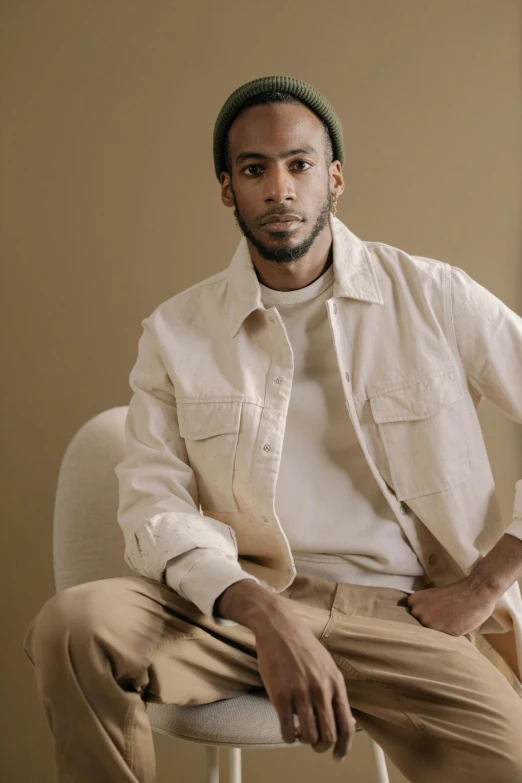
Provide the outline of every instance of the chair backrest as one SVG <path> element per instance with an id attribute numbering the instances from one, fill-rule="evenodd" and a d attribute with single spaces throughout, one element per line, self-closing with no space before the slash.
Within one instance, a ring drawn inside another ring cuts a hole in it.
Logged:
<path id="1" fill-rule="evenodd" d="M 124 543 L 123 534 L 117 522 L 117 513 L 119 498 L 117 477 L 114 471 L 115 467 L 124 458 L 125 440 L 124 426 L 128 406 L 120 406 L 101 412 L 86 422 L 74 435 L 65 452 L 59 471 L 55 501 L 53 527 L 53 558 L 55 586 L 57 591 L 79 584 L 117 576 L 136 575 L 124 561 Z"/>

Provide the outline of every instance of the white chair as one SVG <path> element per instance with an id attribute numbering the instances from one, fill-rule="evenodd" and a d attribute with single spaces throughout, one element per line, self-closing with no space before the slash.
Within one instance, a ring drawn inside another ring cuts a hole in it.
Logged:
<path id="1" fill-rule="evenodd" d="M 72 438 L 64 454 L 58 477 L 54 514 L 53 546 L 54 576 L 57 591 L 76 585 L 105 578 L 135 575 L 123 560 L 123 538 L 117 522 L 118 486 L 114 468 L 124 457 L 124 427 L 127 405 L 105 410 L 87 421 Z M 160 733 L 205 745 L 207 757 L 206 783 L 219 783 L 219 748 L 223 747 L 229 755 L 229 770 L 228 783 L 241 783 L 241 748 L 289 748 L 303 745 L 298 741 L 292 744 L 285 743 L 281 735 L 278 715 L 264 690 L 204 705 L 186 707 L 146 703 L 152 729 Z M 389 783 L 384 751 L 371 739 L 379 783 Z"/>

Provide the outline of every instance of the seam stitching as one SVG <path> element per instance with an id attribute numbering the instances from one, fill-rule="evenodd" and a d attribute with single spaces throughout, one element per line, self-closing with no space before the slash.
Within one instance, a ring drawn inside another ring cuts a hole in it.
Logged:
<path id="1" fill-rule="evenodd" d="M 354 676 L 360 681 L 368 682 L 376 684 L 386 689 L 399 704 L 402 712 L 417 730 L 433 738 L 438 739 L 437 737 L 434 737 L 423 722 L 413 713 L 408 708 L 402 697 L 396 691 L 393 687 L 379 680 L 373 679 L 362 674 L 357 670 L 344 658 L 336 654 L 331 654 L 334 660 L 340 668 Z"/>

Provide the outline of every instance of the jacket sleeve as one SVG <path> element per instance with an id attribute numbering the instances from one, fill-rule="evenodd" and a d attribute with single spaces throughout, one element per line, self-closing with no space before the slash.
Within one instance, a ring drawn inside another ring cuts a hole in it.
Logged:
<path id="1" fill-rule="evenodd" d="M 236 626 L 237 622 L 223 617 L 215 612 L 214 605 L 216 600 L 226 588 L 238 581 L 248 578 L 260 583 L 257 578 L 243 570 L 238 562 L 220 553 L 218 554 L 211 550 L 197 548 L 172 559 L 167 563 L 166 572 L 166 583 L 182 596 L 196 605 L 202 613 L 210 617 L 219 625 Z"/>
<path id="2" fill-rule="evenodd" d="M 198 489 L 194 474 L 189 464 L 184 440 L 179 433 L 174 387 L 164 365 L 150 317 L 141 322 L 143 330 L 139 340 L 137 360 L 130 373 L 129 382 L 133 392 L 125 421 L 125 446 L 124 459 L 114 468 L 119 484 L 118 523 L 122 530 L 125 543 L 124 561 L 139 574 L 165 583 L 165 568 L 169 560 L 198 547 L 237 561 L 238 550 L 235 533 L 231 527 L 200 512 Z"/>
<path id="3" fill-rule="evenodd" d="M 456 344 L 470 383 L 480 394 L 496 405 L 510 418 L 518 423 L 522 423 L 522 318 L 491 292 L 458 267 L 450 266 L 451 313 Z M 504 531 L 522 540 L 522 479 L 515 484 L 515 496 L 512 522 Z"/>

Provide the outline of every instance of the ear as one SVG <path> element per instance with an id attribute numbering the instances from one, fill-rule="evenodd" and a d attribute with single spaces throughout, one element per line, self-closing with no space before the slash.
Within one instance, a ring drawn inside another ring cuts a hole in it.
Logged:
<path id="1" fill-rule="evenodd" d="M 344 181 L 342 169 L 340 161 L 335 160 L 330 166 L 330 188 L 332 193 L 338 196 L 342 195 L 344 191 Z"/>
<path id="2" fill-rule="evenodd" d="M 220 176 L 221 188 L 221 196 L 222 202 L 225 206 L 230 207 L 234 207 L 234 201 L 232 196 L 230 175 L 226 172 L 221 172 Z"/>

